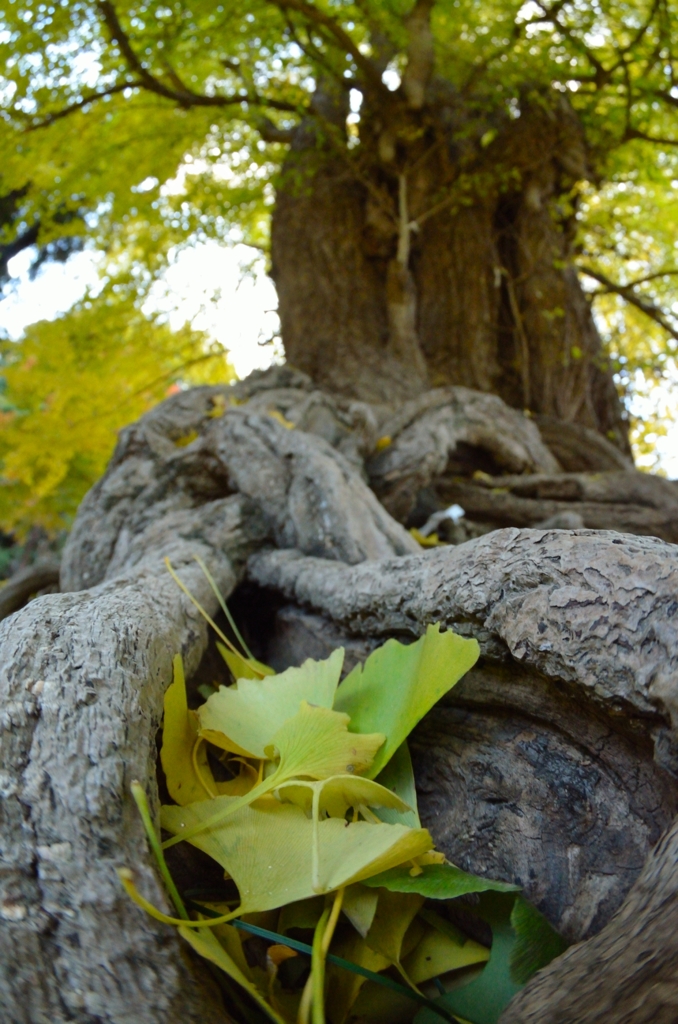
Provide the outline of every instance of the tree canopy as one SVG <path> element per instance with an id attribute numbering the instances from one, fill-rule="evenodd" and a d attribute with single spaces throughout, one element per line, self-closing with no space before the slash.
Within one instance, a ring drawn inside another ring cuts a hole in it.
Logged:
<path id="1" fill-rule="evenodd" d="M 571 188 L 559 201 L 574 215 L 576 265 L 593 297 L 605 339 L 622 384 L 642 392 L 672 361 L 678 334 L 677 254 L 678 96 L 675 0 L 515 2 L 504 0 L 356 0 L 253 0 L 249 3 L 180 0 L 158 3 L 10 0 L 0 18 L 0 46 L 4 67 L 0 129 L 5 157 L 0 175 L 5 256 L 27 243 L 43 247 L 74 239 L 106 251 L 103 304 L 118 300 L 139 309 L 150 286 L 177 248 L 203 239 L 242 240 L 267 252 L 275 188 L 296 129 L 305 125 L 345 163 L 346 173 L 360 182 L 377 126 L 360 112 L 389 109 L 403 99 L 416 108 L 424 79 L 433 70 L 437 90 L 464 100 L 465 118 L 453 129 L 462 152 L 489 154 L 505 123 L 518 120 L 527 106 L 569 104 L 584 134 L 586 158 L 570 168 Z M 418 219 L 469 201 L 469 189 L 482 187 L 461 160 L 457 178 Z"/>

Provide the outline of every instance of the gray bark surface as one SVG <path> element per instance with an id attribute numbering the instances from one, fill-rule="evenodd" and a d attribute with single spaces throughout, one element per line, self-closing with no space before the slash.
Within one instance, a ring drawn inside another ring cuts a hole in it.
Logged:
<path id="1" fill-rule="evenodd" d="M 231 387 L 199 388 L 173 397 L 123 432 L 107 473 L 85 499 L 64 553 L 60 594 L 40 597 L 0 624 L 0 1017 L 11 1024 L 131 1024 L 227 1021 L 228 1015 L 213 979 L 173 933 L 128 902 L 114 868 L 132 865 L 144 896 L 166 907 L 128 788 L 134 777 L 141 779 L 157 807 L 156 740 L 173 654 L 179 650 L 195 678 L 207 646 L 204 624 L 165 571 L 165 556 L 211 614 L 216 605 L 192 557 L 206 560 L 223 593 L 250 591 L 250 632 L 267 621 L 260 650 L 278 669 L 345 644 L 350 665 L 387 637 L 414 638 L 433 620 L 480 639 L 482 661 L 417 729 L 412 743 L 423 819 L 446 854 L 466 869 L 522 883 L 526 893 L 572 941 L 587 940 L 534 979 L 511 1011 L 513 1021 L 543 1020 L 642 1023 L 648 998 L 663 1022 L 678 996 L 675 970 L 678 949 L 672 839 L 646 860 L 677 812 L 678 632 L 678 548 L 657 538 L 588 530 L 500 530 L 467 544 L 422 552 L 366 483 L 379 438 L 393 431 L 383 454 L 414 466 L 414 447 L 398 440 L 421 428 L 437 481 L 464 445 L 492 454 L 508 492 L 561 478 L 533 422 L 499 404 L 493 429 L 480 434 L 485 397 L 456 388 L 400 412 L 323 395 L 304 376 L 283 368 Z M 579 1016 L 576 990 L 588 971 L 588 948 L 597 956 L 597 980 L 612 992 L 624 980 L 626 999 L 596 1016 Z M 650 997 L 654 957 L 660 980 Z M 634 955 L 643 969 L 628 969 Z"/>

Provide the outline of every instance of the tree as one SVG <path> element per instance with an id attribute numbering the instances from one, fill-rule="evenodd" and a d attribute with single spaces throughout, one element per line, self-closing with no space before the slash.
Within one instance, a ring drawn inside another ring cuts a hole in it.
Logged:
<path id="1" fill-rule="evenodd" d="M 175 332 L 160 317 L 144 316 L 135 295 L 119 284 L 105 288 L 98 296 L 86 298 L 65 317 L 30 325 L 21 342 L 0 341 L 0 364 L 3 380 L 0 417 L 0 454 L 3 486 L 0 492 L 0 521 L 4 529 L 22 537 L 30 527 L 41 527 L 53 534 L 70 527 L 81 499 L 101 475 L 115 447 L 116 434 L 127 423 L 180 385 L 232 380 L 234 374 L 220 345 L 209 345 L 204 335 L 187 327 Z"/>
<path id="2" fill-rule="evenodd" d="M 513 406 L 593 428 L 628 452 L 627 425 L 610 371 L 658 373 L 673 349 L 674 215 L 667 210 L 675 173 L 674 7 L 666 0 L 635 4 L 513 3 L 474 4 L 457 0 L 326 4 L 300 0 L 261 0 L 250 5 L 190 3 L 133 5 L 102 2 L 43 6 L 16 2 L 5 15 L 8 62 L 4 132 L 17 151 L 3 170 L 4 189 L 22 194 L 21 226 L 39 225 L 43 240 L 59 233 L 57 219 L 72 213 L 74 228 L 129 250 L 156 271 L 170 245 L 188 238 L 239 231 L 247 240 L 265 246 L 272 211 L 271 256 L 287 358 L 319 381 L 343 393 L 386 400 L 450 382 L 497 393 Z M 579 274 L 593 289 L 609 335 L 603 346 Z"/>
<path id="3" fill-rule="evenodd" d="M 0 1004 L 9 1020 L 120 1024 L 231 1019 L 210 977 L 165 930 L 126 901 L 114 869 L 133 862 L 141 890 L 158 905 L 163 899 L 128 791 L 133 777 L 142 779 L 157 804 L 156 737 L 173 653 L 182 651 L 192 688 L 213 679 L 205 626 L 165 571 L 165 556 L 211 615 L 218 607 L 192 556 L 203 556 L 259 655 L 284 666 L 343 642 L 357 659 L 382 637 L 416 638 L 433 618 L 481 640 L 479 668 L 415 737 L 415 760 L 423 812 L 445 854 L 465 867 L 519 882 L 575 947 L 539 974 L 506 1011 L 504 1023 L 672 1024 L 676 1003 L 676 943 L 675 548 L 678 499 L 674 483 L 633 471 L 607 356 L 655 369 L 657 340 L 626 342 L 637 313 L 670 336 L 671 216 L 665 216 L 673 174 L 671 7 L 497 6 L 326 4 L 284 0 L 241 6 L 119 6 L 100 4 L 13 5 L 6 16 L 9 61 L 2 191 L 22 195 L 15 230 L 36 228 L 39 245 L 68 230 L 107 245 L 111 278 L 148 285 L 173 247 L 199 235 L 234 232 L 265 247 L 272 212 L 271 250 L 287 354 L 316 380 L 287 366 L 233 385 L 178 392 L 122 432 L 110 463 L 81 506 L 61 564 L 61 594 L 39 598 L 0 624 L 3 872 L 0 876 Z M 427 516 L 434 506 L 464 499 L 471 543 L 422 553 L 403 523 Z M 611 334 L 605 354 L 573 261 L 599 284 Z M 496 530 L 547 519 L 558 529 Z M 633 161 L 656 150 L 662 159 L 638 172 Z"/>

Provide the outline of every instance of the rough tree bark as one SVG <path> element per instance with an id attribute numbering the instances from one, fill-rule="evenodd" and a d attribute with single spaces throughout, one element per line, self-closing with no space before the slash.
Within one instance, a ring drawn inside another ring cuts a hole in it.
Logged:
<path id="1" fill-rule="evenodd" d="M 123 433 L 107 474 L 84 501 L 64 555 L 61 594 L 41 597 L 0 624 L 0 844 L 0 1017 L 12 1024 L 147 1024 L 230 1019 L 213 978 L 168 929 L 142 914 L 120 891 L 114 868 L 134 865 L 142 892 L 160 906 L 164 902 L 128 790 L 134 776 L 144 781 L 157 807 L 156 738 L 173 654 L 180 649 L 195 683 L 207 664 L 205 626 L 165 572 L 165 555 L 210 612 L 215 606 L 191 556 L 204 557 L 260 652 L 279 668 L 345 642 L 351 662 L 387 637 L 415 638 L 435 619 L 481 641 L 482 661 L 416 731 L 413 748 L 423 816 L 441 849 L 463 868 L 522 883 L 527 894 L 576 946 L 535 978 L 504 1015 L 513 1024 L 541 1019 L 567 1024 L 672 1022 L 678 998 L 678 957 L 674 819 L 678 802 L 678 688 L 676 684 L 678 548 L 659 538 L 588 530 L 498 530 L 460 546 L 422 551 L 367 487 L 368 472 L 406 516 L 411 494 L 439 486 L 447 471 L 483 459 L 515 479 L 557 479 L 557 465 L 534 422 L 489 396 L 452 387 L 393 415 L 365 403 L 332 398 L 284 367 L 229 388 L 200 388 L 173 397 Z M 380 453 L 374 449 L 387 428 L 394 440 Z"/>
<path id="2" fill-rule="evenodd" d="M 347 148 L 345 132 L 346 100 L 319 83 L 314 120 L 305 120 L 295 132 L 278 189 L 272 224 L 272 261 L 287 359 L 326 389 L 379 403 L 414 397 L 432 386 L 459 385 L 498 395 L 510 406 L 582 426 L 607 438 L 628 458 L 627 426 L 589 305 L 571 263 L 574 229 L 573 184 L 590 173 L 584 134 L 566 100 L 548 95 L 523 104 L 520 117 L 482 117 L 479 98 L 463 97 L 432 73 L 419 48 L 417 59 L 398 91 L 366 90 L 361 110 L 360 147 Z M 421 42 L 421 23 L 412 36 Z M 587 469 L 585 460 L 571 468 Z"/>

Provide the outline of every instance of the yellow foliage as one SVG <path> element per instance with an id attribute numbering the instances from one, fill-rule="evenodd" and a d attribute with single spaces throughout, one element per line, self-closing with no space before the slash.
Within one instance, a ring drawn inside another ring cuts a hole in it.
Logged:
<path id="1" fill-rule="evenodd" d="M 82 497 L 102 473 L 115 447 L 118 430 L 184 383 L 229 382 L 235 375 L 222 349 L 207 346 L 204 335 L 186 327 L 174 333 L 168 326 L 142 315 L 132 299 L 104 293 L 93 301 L 85 301 L 64 317 L 31 325 L 20 342 L 0 342 L 4 391 L 0 399 L 0 528 L 21 534 L 31 526 L 40 525 L 51 531 L 68 527 Z"/>

